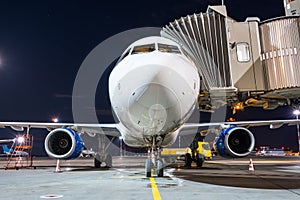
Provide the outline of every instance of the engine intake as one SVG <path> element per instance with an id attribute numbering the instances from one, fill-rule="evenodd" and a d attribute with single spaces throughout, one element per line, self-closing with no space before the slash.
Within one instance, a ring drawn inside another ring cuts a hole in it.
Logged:
<path id="1" fill-rule="evenodd" d="M 221 156 L 226 157 L 244 157 L 250 154 L 251 152 L 254 148 L 255 143 L 255 139 L 253 135 L 248 129 L 241 127 L 230 127 L 230 128 L 222 130 L 222 131 L 216 141 L 215 145 L 217 150 Z"/>
<path id="2" fill-rule="evenodd" d="M 45 140 L 45 149 L 48 156 L 57 159 L 73 159 L 78 157 L 82 151 L 84 147 L 82 140 L 78 134 L 73 130 L 68 128 L 59 128 L 50 132 L 47 136 Z"/>

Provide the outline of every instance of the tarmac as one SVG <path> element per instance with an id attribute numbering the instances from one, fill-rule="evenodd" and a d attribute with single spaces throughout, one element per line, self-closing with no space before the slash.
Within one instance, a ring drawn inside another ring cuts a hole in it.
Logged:
<path id="1" fill-rule="evenodd" d="M 114 199 L 141 199 L 145 200 L 149 199 L 188 199 L 240 199 L 279 199 L 300 200 L 300 157 L 253 157 L 254 171 L 249 171 L 249 158 L 239 159 L 225 159 L 217 157 L 210 161 L 205 162 L 204 167 L 199 169 L 194 166 L 190 169 L 184 168 L 184 163 L 180 161 L 167 167 L 163 178 L 154 177 L 146 178 L 144 172 L 145 157 L 113 157 L 114 168 L 105 168 L 97 169 L 93 168 L 93 159 L 89 158 L 80 158 L 75 160 L 63 161 L 60 162 L 61 173 L 55 173 L 56 164 L 55 160 L 48 159 L 34 158 L 34 165 L 36 169 L 21 169 L 17 170 L 13 169 L 5 170 L 5 158 L 0 158 L 0 184 L 1 190 L 0 199 L 12 199 L 16 200 L 20 199 L 24 200 L 31 199 Z"/>

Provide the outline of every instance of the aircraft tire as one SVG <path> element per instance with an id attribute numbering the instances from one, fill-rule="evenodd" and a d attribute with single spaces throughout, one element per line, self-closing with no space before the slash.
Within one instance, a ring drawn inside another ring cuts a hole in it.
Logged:
<path id="1" fill-rule="evenodd" d="M 200 154 L 197 154 L 196 163 L 197 167 L 200 168 L 203 166 L 204 160 L 204 156 Z"/>
<path id="2" fill-rule="evenodd" d="M 159 177 L 163 177 L 164 173 L 163 164 L 162 160 L 158 160 L 157 163 L 157 176 Z"/>
<path id="3" fill-rule="evenodd" d="M 100 155 L 97 154 L 94 158 L 94 167 L 96 168 L 100 168 L 101 166 Z"/>
<path id="4" fill-rule="evenodd" d="M 109 153 L 106 157 L 105 164 L 106 162 L 106 167 L 111 168 L 112 166 L 112 157 Z"/>
<path id="5" fill-rule="evenodd" d="M 188 152 L 185 156 L 185 167 L 190 168 L 191 168 L 192 159 L 190 154 Z"/>
<path id="6" fill-rule="evenodd" d="M 147 159 L 145 165 L 145 169 L 146 177 L 151 177 L 151 160 L 149 159 Z"/>

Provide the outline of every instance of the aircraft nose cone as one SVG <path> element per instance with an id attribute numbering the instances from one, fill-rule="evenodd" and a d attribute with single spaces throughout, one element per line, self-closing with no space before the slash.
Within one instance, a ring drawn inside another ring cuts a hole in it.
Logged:
<path id="1" fill-rule="evenodd" d="M 154 104 L 148 109 L 148 113 L 151 123 L 150 121 L 151 126 L 156 128 L 157 130 L 155 131 L 159 131 L 163 128 L 167 118 L 167 113 L 165 107 L 160 104 Z"/>
<path id="2" fill-rule="evenodd" d="M 163 86 L 159 84 L 153 83 L 149 83 L 151 84 L 144 85 L 136 89 L 129 99 L 128 106 L 128 115 L 130 119 L 132 125 L 142 130 L 145 134 L 162 131 L 165 127 L 167 119 L 171 119 L 180 117 L 180 105 L 179 100 L 175 93 L 170 89 Z"/>

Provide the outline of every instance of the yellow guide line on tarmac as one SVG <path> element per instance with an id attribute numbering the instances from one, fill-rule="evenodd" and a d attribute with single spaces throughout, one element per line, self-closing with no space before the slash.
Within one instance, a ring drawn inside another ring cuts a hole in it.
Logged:
<path id="1" fill-rule="evenodd" d="M 155 200 L 161 200 L 161 197 L 155 181 L 153 177 L 151 177 L 150 180 L 152 190 L 153 198 Z"/>

